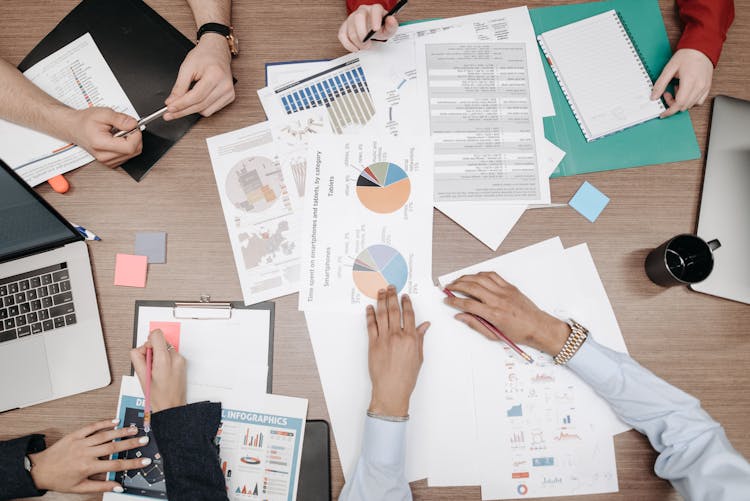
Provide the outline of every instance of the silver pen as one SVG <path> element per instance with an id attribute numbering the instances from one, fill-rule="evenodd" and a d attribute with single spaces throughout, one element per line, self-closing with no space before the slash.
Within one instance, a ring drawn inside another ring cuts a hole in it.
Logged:
<path id="1" fill-rule="evenodd" d="M 167 111 L 167 107 L 166 106 L 161 109 L 139 120 L 136 127 L 130 130 L 126 131 L 119 131 L 113 135 L 117 138 L 126 136 L 145 126 L 155 120 L 162 117 Z"/>

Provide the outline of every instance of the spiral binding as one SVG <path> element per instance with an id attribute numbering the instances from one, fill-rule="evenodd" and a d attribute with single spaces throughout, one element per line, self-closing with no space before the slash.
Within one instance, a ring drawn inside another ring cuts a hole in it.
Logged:
<path id="1" fill-rule="evenodd" d="M 541 34 L 537 38 L 539 44 L 549 64 L 572 111 L 577 122 L 587 141 L 588 142 L 592 140 L 584 123 L 578 113 L 577 108 L 563 81 L 561 76 L 558 72 L 556 67 L 544 43 Z"/>
<path id="2" fill-rule="evenodd" d="M 631 51 L 638 63 L 642 74 L 650 89 L 653 89 L 653 81 L 650 69 L 646 64 L 641 52 L 637 46 L 627 25 L 623 19 L 619 15 L 615 10 L 612 13 L 619 25 L 622 33 L 628 44 Z M 663 107 L 661 101 L 658 103 Z"/>

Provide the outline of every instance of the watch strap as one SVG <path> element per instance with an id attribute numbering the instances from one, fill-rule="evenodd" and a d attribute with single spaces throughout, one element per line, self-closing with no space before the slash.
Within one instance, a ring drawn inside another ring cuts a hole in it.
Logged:
<path id="1" fill-rule="evenodd" d="M 571 329 L 571 332 L 561 350 L 553 359 L 554 363 L 558 365 L 565 365 L 577 352 L 586 340 L 588 336 L 588 330 L 573 319 L 569 319 L 568 323 Z"/>
<path id="2" fill-rule="evenodd" d="M 205 23 L 198 29 L 197 34 L 197 41 L 206 33 L 210 32 L 219 34 L 225 37 L 229 37 L 232 31 L 231 27 L 218 23 Z"/>

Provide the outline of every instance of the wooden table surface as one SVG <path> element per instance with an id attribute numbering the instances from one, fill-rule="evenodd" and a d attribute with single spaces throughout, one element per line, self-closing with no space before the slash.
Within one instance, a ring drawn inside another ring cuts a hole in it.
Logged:
<path id="1" fill-rule="evenodd" d="M 132 340 L 133 306 L 136 299 L 191 299 L 205 293 L 218 300 L 242 298 L 205 141 L 207 137 L 256 123 L 265 118 L 255 90 L 264 85 L 264 62 L 332 58 L 344 54 L 335 34 L 346 13 L 343 0 L 279 0 L 272 2 L 235 1 L 232 20 L 241 42 L 242 54 L 232 65 L 238 81 L 236 102 L 216 115 L 200 121 L 139 184 L 121 171 L 93 164 L 67 175 L 73 189 L 61 196 L 44 185 L 37 190 L 66 217 L 95 231 L 103 240 L 89 245 L 111 372 L 116 382 L 103 389 L 0 415 L 0 439 L 40 431 L 52 442 L 88 422 L 114 416 L 120 375 L 130 372 L 128 353 Z M 527 211 L 496 254 L 440 213 L 435 211 L 433 276 L 439 275 L 559 235 L 567 247 L 587 241 L 612 303 L 631 354 L 650 370 L 699 398 L 708 412 L 724 426 L 732 444 L 746 456 L 750 456 L 750 433 L 747 426 L 750 409 L 750 373 L 747 360 L 750 353 L 750 310 L 749 306 L 695 293 L 685 288 L 662 289 L 649 282 L 642 268 L 646 252 L 674 234 L 695 231 L 704 159 L 558 179 L 551 182 L 554 202 L 566 202 L 586 178 L 611 198 L 611 202 L 594 225 L 568 208 Z M 329 418 L 304 320 L 294 295 L 277 299 L 273 392 L 309 399 L 309 418 Z M 0 56 L 16 65 L 78 1 L 3 0 L 0 4 Z M 586 499 L 668 500 L 680 498 L 670 486 L 652 473 L 656 456 L 643 436 L 633 431 L 615 437 L 620 492 Z M 736 18 L 714 77 L 711 95 L 724 94 L 750 99 L 745 63 L 750 54 L 750 0 L 736 0 Z M 146 289 L 113 286 L 114 254 L 133 251 L 135 231 L 160 230 L 168 232 L 168 264 L 150 266 Z M 454 16 L 520 5 L 524 2 L 434 0 L 409 3 L 401 20 Z M 189 9 L 183 0 L 147 0 L 150 5 L 191 39 L 196 29 Z M 414 499 L 480 500 L 479 487 L 428 489 L 424 481 L 413 483 Z M 690 111 L 701 149 L 705 154 L 711 102 Z M 670 40 L 675 43 L 681 30 L 673 0 L 660 1 Z M 333 494 L 338 497 L 344 480 L 335 447 L 332 454 Z M 45 499 L 88 500 L 100 497 L 48 494 Z M 528 0 L 530 8 L 564 2 Z"/>

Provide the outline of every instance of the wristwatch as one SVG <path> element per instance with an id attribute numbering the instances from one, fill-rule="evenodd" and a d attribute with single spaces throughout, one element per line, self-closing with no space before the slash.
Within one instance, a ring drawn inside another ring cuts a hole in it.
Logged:
<path id="1" fill-rule="evenodd" d="M 28 455 L 25 455 L 24 458 L 24 467 L 27 472 L 31 473 L 32 468 L 33 464 L 30 459 Z"/>
<path id="2" fill-rule="evenodd" d="M 231 55 L 235 57 L 239 55 L 239 43 L 233 32 L 233 27 L 224 25 L 219 23 L 206 23 L 199 28 L 197 34 L 197 40 L 199 41 L 202 36 L 206 33 L 216 33 L 225 37 L 227 41 Z"/>
<path id="3" fill-rule="evenodd" d="M 588 330 L 573 319 L 569 319 L 567 323 L 568 323 L 571 329 L 570 334 L 559 353 L 552 359 L 556 365 L 565 365 L 577 352 L 586 340 L 588 336 Z"/>

